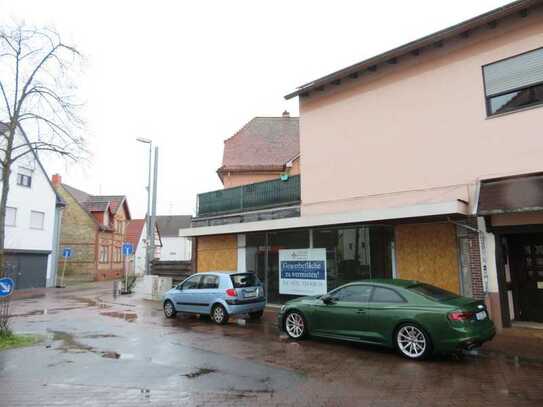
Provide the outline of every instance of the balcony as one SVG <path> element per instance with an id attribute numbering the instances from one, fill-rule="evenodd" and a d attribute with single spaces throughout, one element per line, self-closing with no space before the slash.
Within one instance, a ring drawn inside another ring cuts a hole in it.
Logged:
<path id="1" fill-rule="evenodd" d="M 231 188 L 198 194 L 197 201 L 197 217 L 203 217 L 212 216 L 250 211 L 292 205 L 299 203 L 301 198 L 300 187 L 300 175 L 289 177 L 286 181 L 278 180 L 267 181 Z"/>

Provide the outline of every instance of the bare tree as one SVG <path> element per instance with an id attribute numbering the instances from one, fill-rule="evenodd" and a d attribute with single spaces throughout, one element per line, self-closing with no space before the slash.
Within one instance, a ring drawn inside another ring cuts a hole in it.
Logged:
<path id="1" fill-rule="evenodd" d="M 79 114 L 81 105 L 76 102 L 76 79 L 82 57 L 77 49 L 62 42 L 60 35 L 51 29 L 19 25 L 11 27 L 0 27 L 0 154 L 1 176 L 0 223 L 0 277 L 5 276 L 5 231 L 6 209 L 9 190 L 11 171 L 15 162 L 29 155 L 44 152 L 54 153 L 75 160 L 79 158 L 86 152 L 84 139 L 81 135 L 83 124 Z M 0 333 L 8 334 L 9 303 L 8 299 L 0 299 Z"/>

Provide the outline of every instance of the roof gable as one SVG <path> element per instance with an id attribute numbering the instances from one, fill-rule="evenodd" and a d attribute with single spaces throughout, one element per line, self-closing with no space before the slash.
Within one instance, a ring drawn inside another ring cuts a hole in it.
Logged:
<path id="1" fill-rule="evenodd" d="M 299 132 L 299 117 L 282 116 L 284 117 L 255 117 L 233 136 L 224 142 L 223 163 L 218 172 L 252 170 L 274 170 L 281 171 L 286 163 L 300 153 Z"/>
<path id="2" fill-rule="evenodd" d="M 56 207 L 63 207 L 67 204 L 65 202 L 53 185 L 39 157 L 38 153 L 35 148 L 30 148 L 31 153 L 48 183 L 50 187 L 54 193 L 56 197 Z M 24 130 L 18 125 L 18 129 L 23 139 L 26 144 L 30 145 L 30 141 Z M 9 129 L 8 125 L 3 122 L 0 122 L 0 134 L 4 133 Z"/>
<path id="3" fill-rule="evenodd" d="M 73 187 L 63 183 L 62 185 L 65 190 L 73 196 L 73 197 L 84 210 L 90 214 L 100 212 L 110 211 L 112 215 L 116 214 L 120 207 L 124 207 L 128 219 L 130 219 L 130 214 L 127 203 L 126 196 L 122 195 L 92 195 Z"/>
<path id="4" fill-rule="evenodd" d="M 132 244 L 135 249 L 138 246 L 141 236 L 145 223 L 145 219 L 136 219 L 128 221 L 126 229 L 126 240 Z"/>

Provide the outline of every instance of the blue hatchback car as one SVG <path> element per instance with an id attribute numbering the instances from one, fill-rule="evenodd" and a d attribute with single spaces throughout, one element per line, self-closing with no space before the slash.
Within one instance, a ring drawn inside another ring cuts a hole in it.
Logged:
<path id="1" fill-rule="evenodd" d="M 165 293 L 163 304 L 164 313 L 167 318 L 174 318 L 177 312 L 209 315 L 216 324 L 227 324 L 230 315 L 248 314 L 251 319 L 258 319 L 262 317 L 266 302 L 262 285 L 254 273 L 207 272 L 194 274 L 172 289 Z"/>

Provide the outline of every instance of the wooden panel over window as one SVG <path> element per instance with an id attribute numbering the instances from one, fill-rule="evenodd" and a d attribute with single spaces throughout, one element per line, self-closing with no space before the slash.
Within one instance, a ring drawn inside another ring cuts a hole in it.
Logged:
<path id="1" fill-rule="evenodd" d="M 448 223 L 432 223 L 428 224 L 402 224 L 395 227 L 397 270 L 399 278 L 424 282 L 437 286 L 452 292 L 459 293 L 459 268 L 455 225 Z"/>

